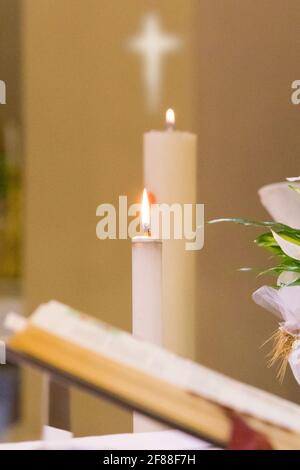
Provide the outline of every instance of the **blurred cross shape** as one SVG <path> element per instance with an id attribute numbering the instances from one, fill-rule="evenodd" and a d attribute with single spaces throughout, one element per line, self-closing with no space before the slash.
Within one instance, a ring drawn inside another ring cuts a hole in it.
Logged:
<path id="1" fill-rule="evenodd" d="M 6 364 L 6 347 L 5 342 L 0 340 L 0 364 L 2 365 Z"/>
<path id="2" fill-rule="evenodd" d="M 159 103 L 162 71 L 162 60 L 163 56 L 171 52 L 177 51 L 180 47 L 182 43 L 181 39 L 173 35 L 168 34 L 161 31 L 159 18 L 153 14 L 147 14 L 142 21 L 142 30 L 140 35 L 136 36 L 129 40 L 128 46 L 130 50 L 141 55 L 143 58 L 143 76 L 147 93 L 147 102 L 149 110 L 154 111 L 157 107 Z"/>

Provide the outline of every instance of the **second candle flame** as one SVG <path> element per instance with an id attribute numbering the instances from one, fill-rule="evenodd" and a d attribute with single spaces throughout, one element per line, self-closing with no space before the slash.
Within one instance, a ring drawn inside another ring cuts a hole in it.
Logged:
<path id="1" fill-rule="evenodd" d="M 150 205 L 148 195 L 146 188 L 144 188 L 143 193 L 142 199 L 141 214 L 141 222 L 143 230 L 149 234 L 150 234 Z"/>
<path id="2" fill-rule="evenodd" d="M 175 126 L 175 114 L 173 110 L 174 109 L 169 108 L 166 112 L 166 124 L 168 129 L 173 129 Z"/>

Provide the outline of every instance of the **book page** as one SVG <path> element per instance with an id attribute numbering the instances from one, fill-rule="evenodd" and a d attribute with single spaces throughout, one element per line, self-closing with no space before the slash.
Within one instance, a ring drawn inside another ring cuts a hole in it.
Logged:
<path id="1" fill-rule="evenodd" d="M 52 301 L 39 307 L 31 317 L 30 322 L 40 328 L 82 347 L 115 360 L 184 389 L 200 395 L 223 406 L 231 408 L 239 412 L 260 418 L 265 421 L 296 431 L 300 432 L 300 406 L 254 387 L 239 382 L 191 361 L 180 357 L 157 346 L 140 340 L 123 331 L 117 329 L 58 302 Z"/>

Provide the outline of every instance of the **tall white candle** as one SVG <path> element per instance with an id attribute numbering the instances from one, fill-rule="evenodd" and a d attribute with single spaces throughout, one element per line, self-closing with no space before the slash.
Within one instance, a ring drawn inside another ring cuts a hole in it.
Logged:
<path id="1" fill-rule="evenodd" d="M 175 118 L 173 110 L 167 110 L 167 127 L 165 131 L 150 131 L 144 135 L 144 181 L 147 188 L 154 196 L 157 203 L 165 203 L 169 204 L 176 203 L 196 203 L 197 199 L 197 138 L 195 134 L 174 130 Z M 163 240 L 163 247 L 163 332 L 163 346 L 179 354 L 193 358 L 195 354 L 195 326 L 196 304 L 196 252 L 186 251 L 184 240 Z"/>
<path id="2" fill-rule="evenodd" d="M 158 345 L 162 345 L 162 244 L 161 240 L 151 237 L 150 230 L 150 216 L 149 203 L 146 191 L 144 189 L 142 207 L 142 225 L 146 235 L 134 237 L 132 240 L 132 331 L 134 336 L 144 340 Z M 161 426 L 154 421 L 144 417 L 138 413 L 134 413 L 133 420 L 133 426 L 134 432 L 142 432 L 160 430 Z"/>

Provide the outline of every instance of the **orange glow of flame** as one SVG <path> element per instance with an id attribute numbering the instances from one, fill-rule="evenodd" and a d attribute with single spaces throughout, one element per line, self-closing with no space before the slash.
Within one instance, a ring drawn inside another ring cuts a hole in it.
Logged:
<path id="1" fill-rule="evenodd" d="M 148 195 L 146 188 L 144 188 L 143 193 L 141 211 L 141 221 L 143 229 L 146 231 L 150 230 L 150 205 Z"/>
<path id="2" fill-rule="evenodd" d="M 175 124 L 175 114 L 173 110 L 174 109 L 169 108 L 166 112 L 166 122 L 167 126 L 173 127 Z"/>

